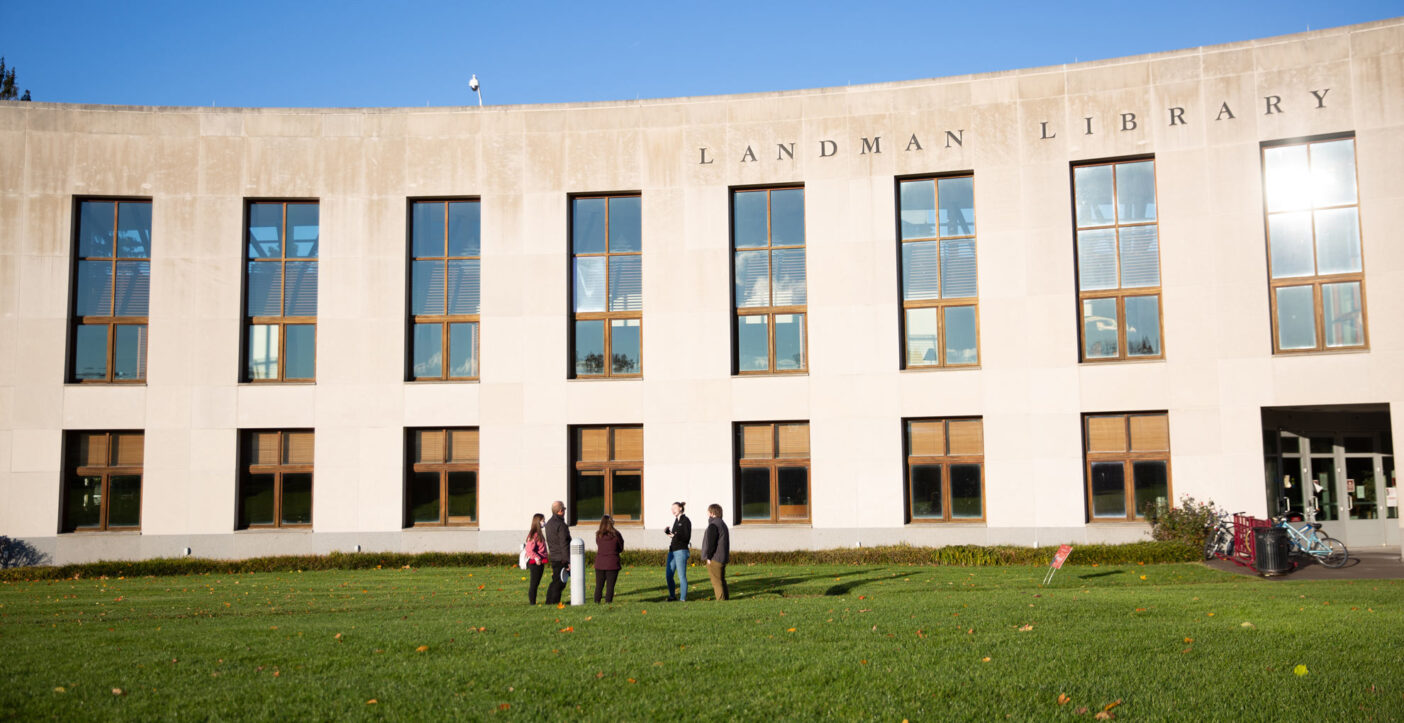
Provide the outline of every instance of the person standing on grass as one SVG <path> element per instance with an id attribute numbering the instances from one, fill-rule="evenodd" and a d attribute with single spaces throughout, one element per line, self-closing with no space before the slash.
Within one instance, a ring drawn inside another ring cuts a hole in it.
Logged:
<path id="1" fill-rule="evenodd" d="M 665 533 L 671 540 L 665 563 L 665 576 L 668 589 L 668 601 L 686 601 L 688 584 L 687 579 L 687 565 L 690 549 L 691 522 L 684 513 L 685 503 L 680 501 L 672 503 L 671 510 L 675 518 L 672 524 L 665 529 Z M 678 581 L 675 586 L 675 575 Z"/>
<path id="2" fill-rule="evenodd" d="M 546 605 L 560 604 L 562 592 L 567 585 L 563 575 L 568 566 L 569 557 L 570 529 L 564 518 L 565 506 L 563 502 L 558 500 L 551 504 L 552 517 L 545 525 L 545 540 L 548 550 L 548 558 L 551 564 L 552 576 L 547 590 Z"/>
<path id="3" fill-rule="evenodd" d="M 621 566 L 620 555 L 624 548 L 624 542 L 622 536 L 615 528 L 610 515 L 603 515 L 596 535 L 595 582 L 594 603 L 601 603 L 601 593 L 604 592 L 604 602 L 612 603 L 615 586 Z"/>
<path id="4" fill-rule="evenodd" d="M 715 503 L 708 506 L 709 519 L 702 546 L 702 558 L 707 568 L 714 593 L 714 598 L 719 601 L 726 601 L 730 595 L 724 572 L 729 559 L 729 529 L 722 517 L 722 507 Z"/>
<path id="5" fill-rule="evenodd" d="M 530 605 L 535 605 L 539 586 L 547 558 L 548 553 L 543 534 L 544 515 L 537 513 L 533 517 L 525 543 L 525 551 L 527 559 L 527 568 L 529 572 L 528 600 Z"/>

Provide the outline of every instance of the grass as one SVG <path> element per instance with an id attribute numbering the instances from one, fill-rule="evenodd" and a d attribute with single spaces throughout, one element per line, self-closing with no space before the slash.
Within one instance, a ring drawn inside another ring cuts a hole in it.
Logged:
<path id="1" fill-rule="evenodd" d="M 730 574 L 734 601 L 714 603 L 702 568 L 692 568 L 691 603 L 664 603 L 661 568 L 628 568 L 613 605 L 526 608 L 521 571 L 504 567 L 362 570 L 3 582 L 0 593 L 0 717 L 79 719 L 215 718 L 354 719 L 518 718 L 522 719 L 815 718 L 918 720 L 958 718 L 1089 719 L 1110 704 L 1117 719 L 1286 719 L 1311 711 L 1312 718 L 1404 720 L 1404 581 L 1271 582 L 1225 574 L 1197 564 L 1068 567 L 1045 589 L 1042 567 L 955 568 L 914 566 L 735 566 Z"/>

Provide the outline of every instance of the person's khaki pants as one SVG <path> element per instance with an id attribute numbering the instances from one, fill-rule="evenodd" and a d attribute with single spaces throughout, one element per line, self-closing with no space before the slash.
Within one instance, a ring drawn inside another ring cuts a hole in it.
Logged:
<path id="1" fill-rule="evenodd" d="M 727 600 L 729 591 L 725 576 L 725 572 L 726 564 L 713 561 L 707 561 L 707 567 L 715 599 L 721 601 Z"/>

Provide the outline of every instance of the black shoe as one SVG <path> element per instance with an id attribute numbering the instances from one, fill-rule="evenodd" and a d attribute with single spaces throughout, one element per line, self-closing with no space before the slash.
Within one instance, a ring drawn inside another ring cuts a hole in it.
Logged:
<path id="1" fill-rule="evenodd" d="M 678 598 L 670 596 L 670 597 L 666 598 L 666 602 L 677 602 Z"/>

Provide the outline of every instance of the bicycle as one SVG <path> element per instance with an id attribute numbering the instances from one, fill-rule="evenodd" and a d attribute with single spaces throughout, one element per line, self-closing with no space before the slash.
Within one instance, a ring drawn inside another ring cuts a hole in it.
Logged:
<path id="1" fill-rule="evenodd" d="M 1342 542 L 1328 535 L 1320 534 L 1321 524 L 1313 522 L 1303 523 L 1299 528 L 1288 522 L 1283 515 L 1273 519 L 1274 526 L 1286 529 L 1289 542 L 1295 552 L 1314 557 L 1323 565 L 1329 568 L 1339 568 L 1345 565 L 1349 558 L 1348 550 Z"/>
<path id="2" fill-rule="evenodd" d="M 1223 558 L 1231 557 L 1233 552 L 1233 531 L 1231 522 L 1232 514 L 1224 513 L 1220 518 L 1218 525 L 1211 530 L 1205 541 L 1204 550 L 1204 559 Z"/>

